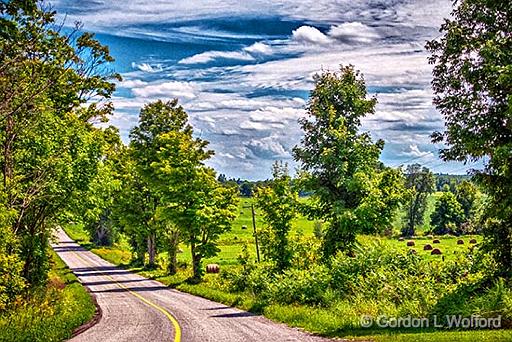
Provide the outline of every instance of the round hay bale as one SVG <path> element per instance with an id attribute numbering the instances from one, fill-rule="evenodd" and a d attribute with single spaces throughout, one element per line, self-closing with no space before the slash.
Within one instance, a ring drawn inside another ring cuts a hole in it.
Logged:
<path id="1" fill-rule="evenodd" d="M 433 235 L 427 235 L 428 240 L 429 239 L 433 239 L 434 238 Z"/>
<path id="2" fill-rule="evenodd" d="M 431 255 L 441 255 L 442 253 L 440 249 L 436 248 L 431 251 Z"/>
<path id="3" fill-rule="evenodd" d="M 464 240 L 460 239 L 457 241 L 458 246 L 459 245 L 463 245 L 464 244 Z"/>
<path id="4" fill-rule="evenodd" d="M 411 254 L 417 254 L 417 251 L 414 249 L 410 249 L 409 252 Z"/>
<path id="5" fill-rule="evenodd" d="M 425 246 L 424 244 L 423 250 L 432 250 L 433 248 L 430 244 L 426 244 Z"/>
<path id="6" fill-rule="evenodd" d="M 415 242 L 413 240 L 409 240 L 408 242 L 407 240 L 407 246 L 415 246 Z"/>
<path id="7" fill-rule="evenodd" d="M 399 237 L 398 241 L 404 241 L 404 238 L 403 237 Z"/>
<path id="8" fill-rule="evenodd" d="M 432 243 L 437 244 L 441 243 L 440 242 L 440 240 L 438 239 L 434 239 Z"/>
<path id="9" fill-rule="evenodd" d="M 220 269 L 220 266 L 217 264 L 208 264 L 206 267 L 206 272 L 209 273 L 219 273 Z"/>
<path id="10" fill-rule="evenodd" d="M 246 230 L 247 228 L 247 226 L 246 225 L 242 225 L 242 230 Z"/>
<path id="11" fill-rule="evenodd" d="M 474 244 L 478 243 L 477 242 L 477 240 L 475 239 L 471 239 L 469 242 L 469 243 Z"/>

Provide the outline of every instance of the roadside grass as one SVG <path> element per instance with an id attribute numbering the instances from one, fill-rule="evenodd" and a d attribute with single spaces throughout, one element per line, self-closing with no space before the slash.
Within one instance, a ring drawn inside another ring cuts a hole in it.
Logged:
<path id="1" fill-rule="evenodd" d="M 49 281 L 46 287 L 35 290 L 27 295 L 14 309 L 0 314 L 0 341 L 60 341 L 70 338 L 74 329 L 92 319 L 95 312 L 95 307 L 90 295 L 60 258 L 56 255 L 55 251 L 50 251 L 52 267 L 49 276 Z"/>

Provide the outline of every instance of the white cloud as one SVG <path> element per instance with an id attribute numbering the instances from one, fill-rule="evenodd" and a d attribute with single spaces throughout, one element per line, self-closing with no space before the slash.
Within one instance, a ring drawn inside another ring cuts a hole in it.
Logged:
<path id="1" fill-rule="evenodd" d="M 261 42 L 257 42 L 243 49 L 247 52 L 254 55 L 269 55 L 273 52 L 271 47 L 267 44 Z"/>
<path id="2" fill-rule="evenodd" d="M 371 42 L 380 37 L 376 30 L 370 27 L 359 22 L 350 22 L 331 27 L 328 33 L 330 37 L 345 41 L 352 41 L 366 43 Z"/>
<path id="3" fill-rule="evenodd" d="M 216 59 L 230 59 L 248 61 L 254 60 L 253 56 L 246 52 L 234 51 L 210 51 L 198 54 L 183 59 L 178 62 L 180 64 L 204 64 L 212 61 Z"/>
<path id="4" fill-rule="evenodd" d="M 138 64 L 134 62 L 132 62 L 132 67 L 144 72 L 153 73 L 155 73 L 163 71 L 163 68 L 161 64 L 152 65 L 147 63 L 144 63 Z"/>
<path id="5" fill-rule="evenodd" d="M 145 98 L 164 97 L 176 97 L 180 98 L 191 99 L 196 97 L 195 93 L 196 89 L 188 82 L 169 81 L 167 82 L 161 82 L 148 84 L 141 87 L 133 88 L 132 93 L 136 96 Z"/>
<path id="6" fill-rule="evenodd" d="M 316 28 L 311 26 L 302 26 L 292 32 L 292 39 L 297 42 L 301 43 L 312 44 L 318 44 L 322 45 L 331 43 L 331 39 L 324 34 Z"/>
<path id="7" fill-rule="evenodd" d="M 411 144 L 413 145 L 409 145 L 407 150 L 403 151 L 402 154 L 403 156 L 414 157 L 424 158 L 427 157 L 433 158 L 434 154 L 430 151 L 421 151 L 417 145 L 415 144 Z"/>
<path id="8" fill-rule="evenodd" d="M 287 159 L 291 158 L 291 154 L 287 151 L 285 149 L 281 143 L 279 142 L 277 137 L 273 136 L 269 136 L 261 139 L 253 139 L 249 141 L 246 145 L 257 157 L 277 159 L 281 158 L 283 159 Z"/>

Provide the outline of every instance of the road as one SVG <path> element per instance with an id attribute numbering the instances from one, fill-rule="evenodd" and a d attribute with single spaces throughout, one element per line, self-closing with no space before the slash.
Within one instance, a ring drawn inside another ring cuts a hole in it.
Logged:
<path id="1" fill-rule="evenodd" d="M 70 340 L 79 342 L 108 341 L 175 341 L 195 341 L 199 342 L 214 341 L 246 342 L 251 341 L 330 341 L 323 338 L 311 335 L 285 325 L 273 322 L 263 317 L 233 308 L 202 298 L 171 289 L 156 281 L 148 279 L 129 271 L 119 268 L 80 246 L 61 230 L 57 232 L 57 242 L 51 246 L 77 276 L 82 283 L 95 295 L 98 303 L 102 310 L 100 322 Z"/>

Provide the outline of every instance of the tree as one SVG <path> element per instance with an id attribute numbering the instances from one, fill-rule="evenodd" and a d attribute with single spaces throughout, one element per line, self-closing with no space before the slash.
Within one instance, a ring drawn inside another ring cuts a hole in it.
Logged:
<path id="1" fill-rule="evenodd" d="M 237 189 L 233 187 L 227 187 L 218 182 L 214 170 L 205 166 L 203 162 L 209 158 L 213 152 L 206 149 L 208 142 L 192 136 L 192 129 L 185 119 L 182 125 L 176 125 L 175 129 L 159 136 L 156 142 L 158 146 L 157 160 L 150 165 L 156 171 L 152 182 L 158 189 L 161 199 L 158 214 L 159 220 L 172 223 L 179 231 L 184 240 L 191 248 L 194 281 L 199 281 L 203 273 L 201 259 L 214 256 L 220 251 L 216 243 L 221 234 L 231 229 L 231 222 L 235 218 L 237 209 Z"/>
<path id="2" fill-rule="evenodd" d="M 87 190 L 80 195 L 76 202 L 76 211 L 72 214 L 83 221 L 85 228 L 89 233 L 91 240 L 96 244 L 102 246 L 111 246 L 116 239 L 118 231 L 117 223 L 113 214 L 116 201 L 121 194 L 122 182 L 122 176 L 120 173 L 122 170 L 122 156 L 126 149 L 125 145 L 121 141 L 118 129 L 113 127 L 109 127 L 101 132 L 102 157 L 98 164 L 98 170 L 96 175 L 91 181 Z"/>
<path id="3" fill-rule="evenodd" d="M 369 234 L 374 234 L 391 233 L 393 220 L 400 206 L 405 203 L 408 193 L 405 188 L 405 179 L 401 169 L 395 169 L 383 167 L 382 170 L 374 174 L 370 180 L 367 196 L 362 201 L 355 211 L 358 218 L 362 233 Z"/>
<path id="4" fill-rule="evenodd" d="M 112 110 L 109 99 L 115 87 L 111 81 L 116 75 L 109 70 L 108 63 L 113 61 L 107 49 L 87 33 L 80 34 L 75 30 L 68 34 L 61 33 L 55 21 L 55 13 L 42 9 L 39 1 L 29 1 L 4 1 L 0 3 L 0 144 L 2 148 L 0 163 L 2 171 L 2 190 L 6 196 L 5 211 L 16 213 L 10 228 L 19 244 L 19 254 L 23 264 L 23 276 L 30 285 L 42 284 L 46 279 L 48 264 L 47 249 L 52 230 L 58 223 L 78 193 L 85 190 L 95 174 L 100 154 L 100 146 L 97 141 L 98 130 L 91 123 L 96 120 L 103 120 Z"/>
<path id="5" fill-rule="evenodd" d="M 406 217 L 406 225 L 402 230 L 402 235 L 407 236 L 412 236 L 415 234 L 415 230 L 417 226 L 422 224 L 424 219 L 428 196 L 434 191 L 435 185 L 435 181 L 434 176 L 429 169 L 418 164 L 412 164 L 407 167 L 406 172 L 406 188 L 410 190 L 410 200 L 406 207 L 407 216 Z"/>
<path id="6" fill-rule="evenodd" d="M 257 205 L 262 211 L 264 220 L 266 224 L 266 229 L 260 231 L 262 250 L 265 256 L 270 260 L 274 262 L 278 271 L 281 272 L 290 267 L 290 263 L 292 258 L 292 253 L 289 244 L 289 233 L 292 227 L 292 220 L 297 216 L 298 198 L 298 194 L 292 187 L 287 165 L 276 161 L 273 165 L 272 171 L 273 177 L 268 186 L 257 189 L 256 196 Z"/>
<path id="7" fill-rule="evenodd" d="M 479 196 L 479 192 L 477 187 L 472 182 L 465 180 L 457 185 L 455 190 L 456 200 L 460 203 L 464 213 L 464 221 L 469 221 L 472 217 L 474 213 L 475 205 L 478 200 Z"/>
<path id="8" fill-rule="evenodd" d="M 166 102 L 159 100 L 144 106 L 141 110 L 139 118 L 139 124 L 130 131 L 130 149 L 134 164 L 134 171 L 136 174 L 134 181 L 138 182 L 137 187 L 141 189 L 144 197 L 132 203 L 138 205 L 144 203 L 142 207 L 145 212 L 143 216 L 144 220 L 142 225 L 137 226 L 138 232 L 146 235 L 147 243 L 147 251 L 149 258 L 149 267 L 155 266 L 155 259 L 157 252 L 157 236 L 163 233 L 162 230 L 173 230 L 173 225 L 167 225 L 156 218 L 156 212 L 160 204 L 160 195 L 154 184 L 155 170 L 151 165 L 159 160 L 157 154 L 159 153 L 160 145 L 159 138 L 166 133 L 181 131 L 192 134 L 192 127 L 187 123 L 188 117 L 187 115 L 176 99 L 171 101 Z M 171 239 L 170 241 L 179 241 L 179 239 Z M 168 237 L 174 235 L 165 234 Z M 175 268 L 175 260 L 172 267 Z"/>
<path id="9" fill-rule="evenodd" d="M 486 249 L 490 251 L 501 266 L 502 274 L 512 275 L 512 181 L 512 121 L 510 117 L 512 108 L 512 97 L 511 93 L 512 81 L 512 8 L 509 1 L 471 0 L 456 1 L 451 18 L 446 20 L 441 27 L 442 36 L 428 43 L 427 47 L 431 53 L 430 62 L 434 64 L 432 85 L 435 94 L 434 103 L 445 119 L 446 132 L 435 132 L 432 137 L 434 142 L 444 142 L 447 147 L 440 152 L 443 160 L 473 161 L 488 157 L 484 170 L 476 172 L 476 179 L 487 191 L 489 198 L 484 214 L 484 233 L 486 237 Z"/>
<path id="10" fill-rule="evenodd" d="M 384 144 L 381 140 L 374 144 L 368 132 L 358 133 L 363 116 L 374 113 L 376 98 L 368 98 L 365 83 L 359 72 L 351 66 L 341 67 L 339 73 L 328 71 L 314 77 L 315 87 L 311 93 L 307 108 L 307 116 L 298 120 L 305 134 L 300 145 L 293 149 L 294 159 L 300 163 L 301 169 L 299 188 L 312 192 L 310 205 L 304 208 L 305 214 L 314 219 L 321 219 L 328 223 L 323 242 L 323 255 L 326 260 L 340 251 L 349 251 L 354 247 L 356 240 L 356 233 L 362 229 L 355 210 L 368 195 L 370 181 L 377 170 L 379 164 L 378 160 Z"/>
<path id="11" fill-rule="evenodd" d="M 456 198 L 454 194 L 449 191 L 442 193 L 442 195 L 436 203 L 435 209 L 431 216 L 432 233 L 440 235 L 451 233 L 459 233 L 459 229 L 464 219 L 464 212 L 462 207 Z"/>

